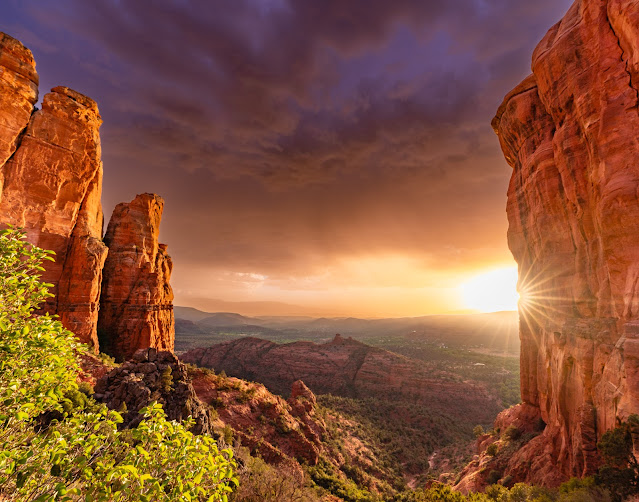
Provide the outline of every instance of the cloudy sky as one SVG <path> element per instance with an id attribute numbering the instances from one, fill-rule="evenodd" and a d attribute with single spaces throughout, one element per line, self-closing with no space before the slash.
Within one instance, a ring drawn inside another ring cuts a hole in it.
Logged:
<path id="1" fill-rule="evenodd" d="M 4 0 L 0 29 L 21 40 L 35 54 L 43 94 L 54 85 L 66 85 L 97 100 L 104 120 L 101 130 L 105 171 L 103 202 L 107 219 L 116 203 L 130 200 L 139 192 L 157 192 L 166 200 L 161 236 L 173 257 L 176 303 L 211 310 L 242 310 L 246 313 L 382 316 L 419 315 L 465 309 L 458 286 L 480 272 L 514 265 L 506 244 L 505 194 L 510 173 L 489 123 L 504 94 L 529 73 L 531 49 L 571 5 L 567 0 L 81 0 Z"/>

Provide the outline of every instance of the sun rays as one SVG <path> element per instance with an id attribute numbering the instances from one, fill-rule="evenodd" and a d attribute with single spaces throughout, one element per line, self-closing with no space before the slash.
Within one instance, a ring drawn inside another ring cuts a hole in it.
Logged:
<path id="1" fill-rule="evenodd" d="M 518 296 L 516 288 L 517 280 L 517 267 L 509 267 L 492 270 L 475 276 L 460 286 L 462 299 L 466 307 L 482 312 L 492 312 L 506 310 L 516 310 L 517 306 Z"/>
<path id="2" fill-rule="evenodd" d="M 554 270 L 532 266 L 527 266 L 518 281 L 520 322 L 524 323 L 530 330 L 535 326 L 543 326 L 556 323 L 558 319 L 572 315 L 575 307 L 575 299 L 573 295 L 566 292 L 569 285 L 561 281 L 562 276 L 568 276 L 568 270 Z"/>

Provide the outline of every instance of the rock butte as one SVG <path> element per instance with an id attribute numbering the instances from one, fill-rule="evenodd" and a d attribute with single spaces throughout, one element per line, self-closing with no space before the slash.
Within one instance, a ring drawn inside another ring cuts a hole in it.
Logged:
<path id="1" fill-rule="evenodd" d="M 534 51 L 532 62 L 533 74 L 508 94 L 492 122 L 506 159 L 513 169 L 507 198 L 508 244 L 519 266 L 521 362 L 521 389 L 523 404 L 497 421 L 510 422 L 542 419 L 546 429 L 514 455 L 504 475 L 513 474 L 519 479 L 553 486 L 569 477 L 590 475 L 599 467 L 595 443 L 605 431 L 639 410 L 639 126 L 639 3 L 626 0 L 577 0 L 559 23 L 552 27 Z"/>
<path id="2" fill-rule="evenodd" d="M 164 202 L 159 196 L 152 194 L 141 194 L 130 203 L 120 203 L 114 210 L 104 238 L 109 250 L 104 269 L 98 328 L 102 338 L 108 340 L 110 353 L 121 359 L 129 358 L 140 348 L 153 347 L 163 350 L 174 351 L 175 325 L 172 303 L 173 295 L 169 282 L 173 264 L 166 251 L 166 246 L 158 243 L 159 228 Z"/>
<path id="3" fill-rule="evenodd" d="M 38 99 L 38 78 L 32 53 L 18 41 L 0 32 L 0 226 L 17 226 L 25 229 L 29 242 L 56 252 L 55 263 L 46 263 L 42 279 L 53 284 L 54 297 L 47 302 L 46 311 L 59 315 L 64 326 L 98 351 L 97 323 L 102 284 L 108 285 L 108 312 L 124 312 L 120 322 L 108 324 L 107 339 L 117 340 L 116 347 L 127 347 L 126 354 L 131 356 L 136 349 L 154 347 L 172 351 L 174 333 L 171 290 L 168 284 L 172 264 L 164 246 L 157 243 L 163 201 L 160 197 L 146 194 L 137 197 L 131 205 L 137 207 L 138 201 L 153 200 L 158 209 L 137 214 L 136 226 L 125 232 L 119 219 L 112 223 L 113 257 L 102 272 L 108 252 L 107 245 L 102 241 L 103 219 L 101 196 L 103 172 L 99 131 L 102 122 L 96 102 L 66 87 L 56 87 L 44 97 L 41 111 L 33 108 Z M 143 240 L 144 257 L 123 267 L 121 262 L 128 246 L 139 246 Z M 124 278 L 113 279 L 112 274 L 122 274 L 131 279 L 130 296 L 124 297 L 111 286 Z M 127 342 L 127 328 L 136 327 Z M 136 236 L 137 230 L 146 232 Z"/>
<path id="4" fill-rule="evenodd" d="M 363 344 L 355 340 L 337 335 L 332 341 L 321 344 L 304 341 L 282 344 L 251 337 L 220 343 L 208 348 L 193 349 L 180 356 L 184 362 L 225 372 L 230 376 L 262 382 L 270 391 L 283 395 L 287 395 L 293 385 L 293 393 L 303 392 L 302 388 L 294 385 L 297 380 L 303 381 L 313 392 L 323 394 L 329 393 L 349 397 L 373 396 L 377 398 L 392 399 L 403 397 L 417 402 L 428 403 L 431 410 L 438 410 L 452 417 L 474 416 L 478 423 L 488 423 L 501 408 L 495 398 L 481 385 L 457 380 L 450 374 L 431 365 Z"/>

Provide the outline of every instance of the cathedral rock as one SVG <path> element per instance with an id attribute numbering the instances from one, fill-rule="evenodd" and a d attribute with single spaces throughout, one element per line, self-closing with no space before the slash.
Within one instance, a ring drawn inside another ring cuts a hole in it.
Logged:
<path id="1" fill-rule="evenodd" d="M 139 213 L 137 227 L 130 227 L 128 233 L 117 229 L 123 225 L 119 218 L 114 224 L 112 258 L 103 270 L 109 251 L 102 239 L 103 217 L 101 202 L 102 168 L 99 129 L 102 122 L 96 102 L 66 87 L 56 87 L 43 98 L 41 111 L 34 108 L 38 98 L 38 78 L 32 53 L 18 41 L 0 32 L 0 226 L 24 227 L 29 241 L 37 246 L 55 251 L 55 263 L 46 263 L 43 280 L 52 284 L 55 297 L 50 299 L 45 307 L 48 312 L 59 315 L 61 322 L 84 342 L 98 350 L 97 323 L 102 284 L 108 285 L 107 310 L 122 316 L 115 324 L 111 323 L 106 333 L 107 342 L 114 347 L 124 344 L 131 350 L 150 347 L 172 350 L 174 333 L 171 290 L 168 284 L 172 265 L 164 247 L 157 242 L 162 203 L 158 196 L 139 195 L 135 201 L 153 199 L 160 209 Z M 123 274 L 122 266 L 113 266 L 114 259 L 122 261 L 125 248 L 140 246 L 147 259 L 126 261 L 126 273 L 137 281 L 129 297 L 113 296 L 111 285 L 121 280 L 109 274 Z M 149 318 L 150 311 L 158 311 L 161 322 Z M 139 294 L 145 289 L 151 294 Z"/>
<path id="2" fill-rule="evenodd" d="M 508 192 L 507 211 L 509 223 L 508 244 L 519 266 L 522 406 L 507 413 L 543 421 L 545 430 L 513 456 L 507 470 L 528 481 L 554 485 L 569 477 L 591 475 L 598 467 L 596 443 L 603 433 L 639 410 L 639 3 L 628 0 L 577 0 L 560 22 L 553 26 L 533 52 L 532 74 L 507 95 L 492 122 L 505 156 L 513 171 Z"/>

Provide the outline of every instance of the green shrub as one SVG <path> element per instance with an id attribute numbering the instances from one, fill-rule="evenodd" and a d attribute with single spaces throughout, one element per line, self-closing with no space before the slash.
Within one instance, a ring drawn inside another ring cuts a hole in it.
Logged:
<path id="1" fill-rule="evenodd" d="M 485 432 L 482 426 L 480 425 L 478 425 L 473 428 L 473 433 L 475 437 L 478 437 L 484 434 Z"/>
<path id="2" fill-rule="evenodd" d="M 513 425 L 509 425 L 504 432 L 504 437 L 509 440 L 517 440 L 521 437 L 522 433 L 520 429 Z"/>
<path id="3" fill-rule="evenodd" d="M 244 392 L 240 392 L 235 398 L 235 401 L 240 404 L 244 404 L 248 403 L 251 399 L 251 398 L 248 394 Z"/>
<path id="4" fill-rule="evenodd" d="M 486 449 L 486 453 L 491 456 L 495 456 L 497 454 L 498 450 L 498 445 L 495 443 L 491 443 Z"/>
<path id="5" fill-rule="evenodd" d="M 197 500 L 223 501 L 237 482 L 234 473 L 236 466 L 230 451 L 219 451 L 214 439 L 204 436 L 195 436 L 187 430 L 193 423 L 190 418 L 184 425 L 167 421 L 160 405 L 154 403 L 142 411 L 146 418 L 135 430 L 119 432 L 116 424 L 123 422 L 120 414 L 98 404 L 90 397 L 90 386 L 76 384 L 80 370 L 75 354 L 87 351 L 58 321 L 48 315 L 35 315 L 35 311 L 50 294 L 38 275 L 43 260 L 51 260 L 51 253 L 27 244 L 23 233 L 10 228 L 0 233 L 0 499 L 19 501 L 35 500 L 152 501 Z"/>
<path id="6" fill-rule="evenodd" d="M 221 409 L 226 407 L 226 405 L 224 401 L 221 397 L 212 398 L 209 404 L 214 408 L 217 409 Z"/>
<path id="7" fill-rule="evenodd" d="M 114 358 L 103 352 L 99 352 L 99 359 L 107 366 L 112 367 L 117 366 L 117 365 Z"/>
<path id="8" fill-rule="evenodd" d="M 234 441 L 234 432 L 232 428 L 228 425 L 225 425 L 222 432 L 222 436 L 224 440 L 227 445 L 232 446 Z"/>
<path id="9" fill-rule="evenodd" d="M 172 370 L 171 366 L 167 366 L 161 373 L 161 383 L 163 391 L 167 393 L 171 392 L 173 389 L 173 381 Z"/>
<path id="10" fill-rule="evenodd" d="M 491 470 L 488 475 L 486 479 L 487 484 L 491 485 L 495 484 L 500 480 L 502 475 L 499 471 L 495 470 Z"/>
<path id="11" fill-rule="evenodd" d="M 87 396 L 91 397 L 94 393 L 94 390 L 91 384 L 83 381 L 78 383 L 78 391 L 81 392 Z"/>
<path id="12" fill-rule="evenodd" d="M 639 493 L 639 464 L 633 453 L 633 446 L 632 433 L 639 419 L 636 415 L 631 415 L 628 421 L 611 430 L 605 432 L 597 445 L 598 450 L 603 460 L 603 464 L 600 468 L 595 478 L 596 482 L 609 490 L 613 501 L 621 501 L 633 494 Z"/>

